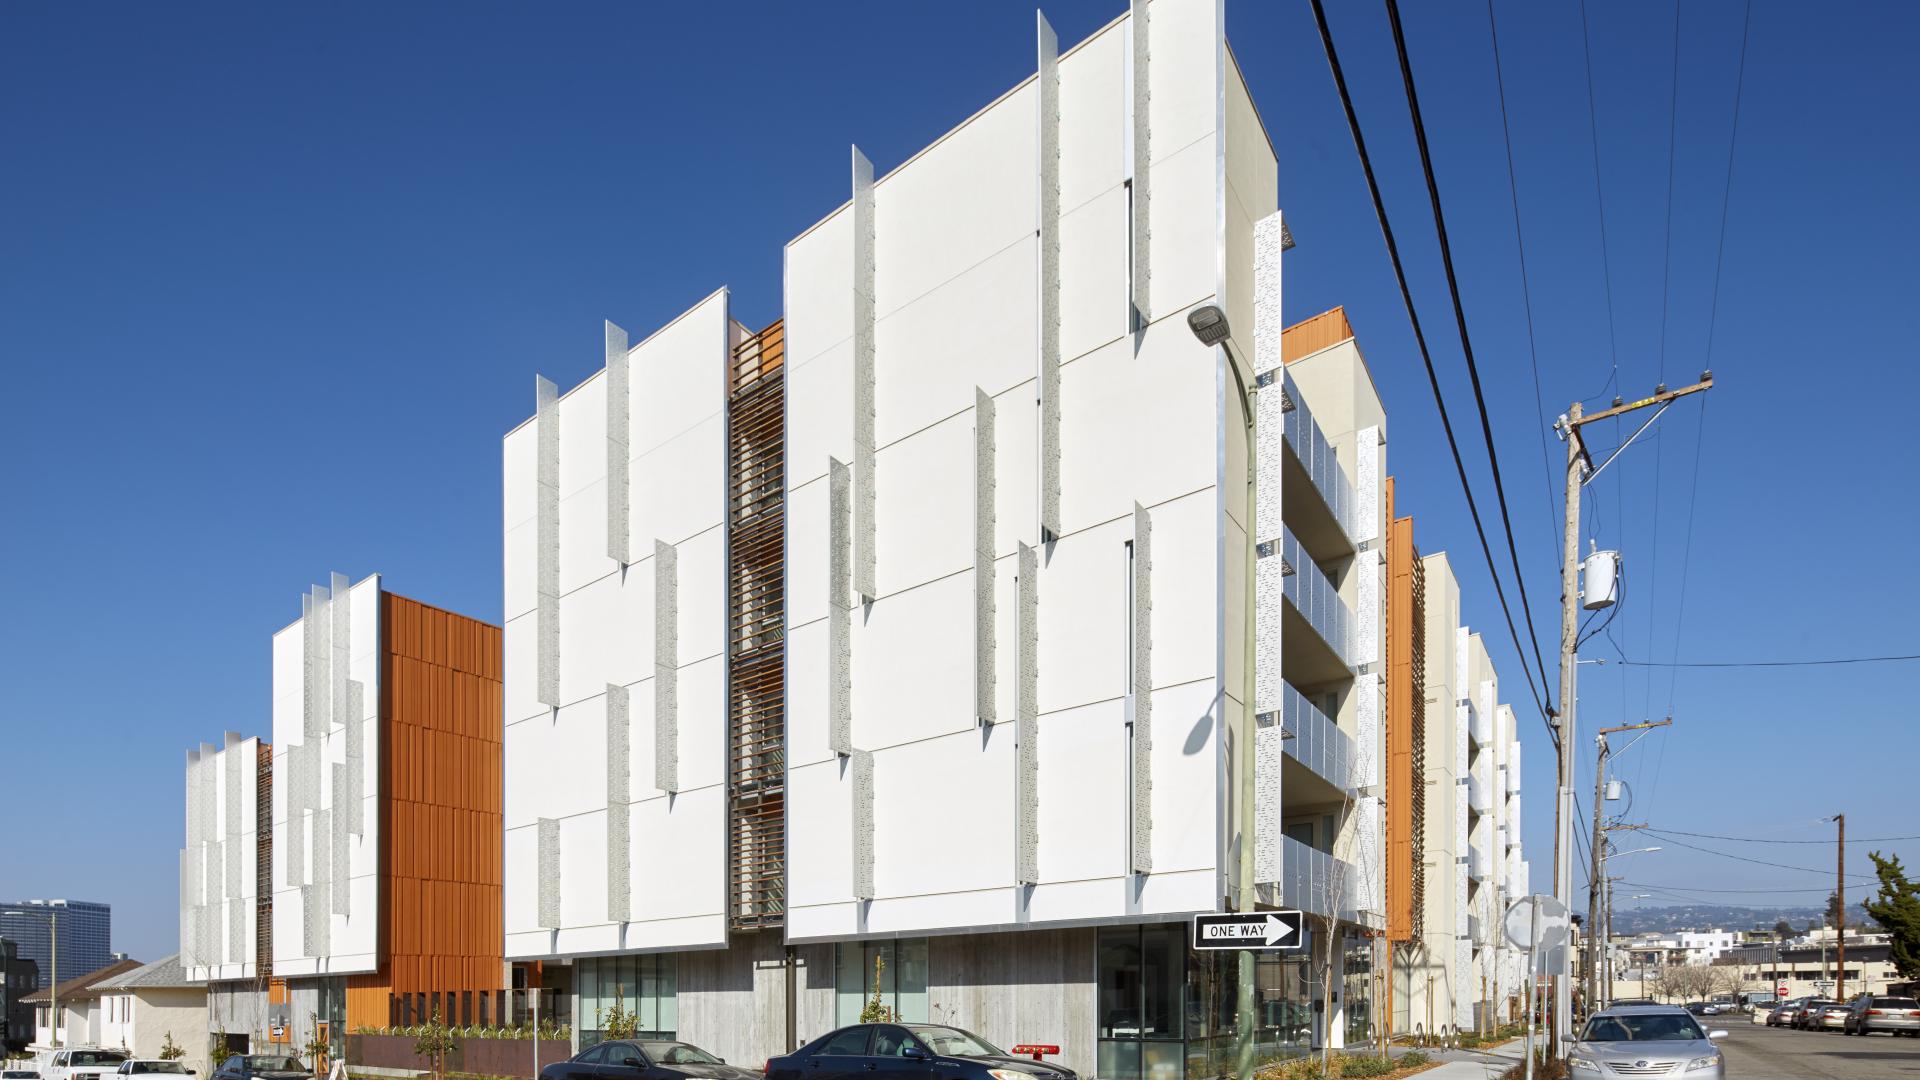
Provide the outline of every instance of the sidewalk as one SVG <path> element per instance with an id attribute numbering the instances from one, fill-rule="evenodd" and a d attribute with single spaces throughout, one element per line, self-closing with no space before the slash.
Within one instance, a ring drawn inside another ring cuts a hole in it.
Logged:
<path id="1" fill-rule="evenodd" d="M 1442 1051 L 1433 1055 L 1443 1062 L 1439 1067 L 1420 1074 L 1421 1080 L 1487 1080 L 1500 1075 L 1523 1060 L 1525 1039 L 1515 1039 L 1499 1046 L 1477 1051 L 1469 1050 Z"/>

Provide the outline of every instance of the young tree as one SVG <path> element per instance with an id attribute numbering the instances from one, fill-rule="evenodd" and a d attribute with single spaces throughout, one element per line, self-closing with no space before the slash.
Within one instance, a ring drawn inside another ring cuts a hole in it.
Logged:
<path id="1" fill-rule="evenodd" d="M 437 1079 L 445 1075 L 445 1056 L 459 1046 L 458 1041 L 453 1032 L 443 1021 L 440 1010 L 436 1007 L 429 1022 L 423 1027 L 414 1047 L 414 1054 L 428 1058 L 431 1073 Z"/>
<path id="2" fill-rule="evenodd" d="M 1878 894 L 1864 904 L 1866 912 L 1887 931 L 1890 937 L 1890 958 L 1897 972 L 1905 979 L 1920 979 L 1920 884 L 1909 880 L 1898 856 L 1883 857 L 1876 851 L 1868 855 L 1873 862 L 1880 882 Z"/>
<path id="3" fill-rule="evenodd" d="M 628 1040 L 638 1037 L 638 1016 L 624 1007 L 623 993 L 616 983 L 616 999 L 603 1024 L 603 1039 L 608 1040 Z"/>
<path id="4" fill-rule="evenodd" d="M 302 1049 L 308 1058 L 317 1080 L 323 1076 L 325 1059 L 331 1049 L 329 1043 L 320 1036 L 317 1014 L 310 1013 L 310 1029 L 312 1033 Z"/>
<path id="5" fill-rule="evenodd" d="M 884 960 L 882 954 L 876 953 L 874 961 L 874 971 L 872 989 L 869 999 L 863 1007 L 858 1020 L 862 1023 L 889 1023 L 895 1020 L 894 1010 L 883 1003 L 882 992 L 882 976 L 884 969 Z"/>
<path id="6" fill-rule="evenodd" d="M 161 1060 L 175 1060 L 185 1056 L 185 1049 L 177 1044 L 174 1040 L 170 1030 L 164 1033 L 162 1046 L 158 1053 Z"/>

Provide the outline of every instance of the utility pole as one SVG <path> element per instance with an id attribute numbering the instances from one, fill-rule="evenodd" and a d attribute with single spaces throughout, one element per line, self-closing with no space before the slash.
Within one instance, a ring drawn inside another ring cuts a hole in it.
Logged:
<path id="1" fill-rule="evenodd" d="M 49 983 L 50 1004 L 49 1015 L 51 1044 L 56 1050 L 60 1045 L 59 1032 L 58 991 L 59 981 L 57 931 L 57 912 L 49 911 L 49 927 L 52 975 Z"/>
<path id="2" fill-rule="evenodd" d="M 1845 891 L 1845 816 L 1843 812 L 1834 816 L 1838 828 L 1837 840 L 1838 844 L 1837 859 L 1836 891 L 1838 903 L 1836 916 L 1837 928 L 1837 945 L 1836 1000 L 1845 1002 L 1845 950 L 1846 908 Z"/>
<path id="3" fill-rule="evenodd" d="M 1661 383 L 1652 396 L 1615 405 L 1587 416 L 1580 402 L 1574 401 L 1555 427 L 1568 446 L 1565 486 L 1565 526 L 1562 571 L 1562 610 L 1558 714 L 1553 718 L 1558 744 L 1558 776 L 1555 843 L 1555 898 L 1572 910 L 1572 839 L 1574 759 L 1576 730 L 1578 620 L 1580 611 L 1578 546 L 1581 489 L 1632 443 L 1677 398 L 1712 388 L 1712 372 L 1703 371 L 1699 382 L 1672 390 Z M 1655 405 L 1661 409 L 1615 450 L 1612 456 L 1595 468 L 1582 436 L 1583 426 Z M 1563 1055 L 1562 1035 L 1571 1031 L 1571 954 L 1567 955 L 1566 966 L 1554 974 L 1554 1027 L 1548 1046 L 1556 1058 Z"/>
<path id="4" fill-rule="evenodd" d="M 1604 794 L 1606 783 L 1606 771 L 1610 755 L 1608 734 L 1636 730 L 1649 730 L 1670 725 L 1671 717 L 1658 721 L 1605 728 L 1596 733 L 1597 759 L 1592 821 L 1594 832 L 1590 855 L 1591 862 L 1587 916 L 1588 927 L 1586 960 L 1587 978 L 1586 997 L 1590 1009 L 1598 1007 L 1600 986 L 1598 964 L 1599 950 L 1607 947 L 1599 940 L 1597 932 L 1605 920 L 1597 918 L 1607 880 L 1603 874 L 1605 835 L 1609 828 L 1604 819 Z"/>

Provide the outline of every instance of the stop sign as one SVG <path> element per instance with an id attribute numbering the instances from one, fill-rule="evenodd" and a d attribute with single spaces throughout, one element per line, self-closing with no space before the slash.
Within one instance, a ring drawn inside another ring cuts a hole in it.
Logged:
<path id="1" fill-rule="evenodd" d="M 1781 986 L 1776 989 L 1776 996 L 1780 998 L 1785 998 L 1789 996 L 1789 989 L 1785 986 Z"/>

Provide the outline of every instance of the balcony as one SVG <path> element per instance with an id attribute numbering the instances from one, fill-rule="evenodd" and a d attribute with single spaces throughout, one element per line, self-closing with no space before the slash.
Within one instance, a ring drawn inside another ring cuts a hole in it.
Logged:
<path id="1" fill-rule="evenodd" d="M 1296 465 L 1318 497 L 1317 506 L 1306 505 L 1307 500 L 1289 499 L 1283 513 L 1289 522 L 1299 521 L 1318 549 L 1352 551 L 1356 502 L 1354 486 L 1289 373 L 1281 369 L 1282 391 L 1293 407 L 1285 413 L 1284 440 Z M 1286 492 L 1304 491 L 1308 485 L 1282 484 Z"/>
<path id="2" fill-rule="evenodd" d="M 1485 931 L 1482 921 L 1478 916 L 1469 914 L 1467 918 L 1468 926 L 1468 937 L 1472 944 L 1476 946 L 1486 945 Z"/>
<path id="3" fill-rule="evenodd" d="M 1487 785 L 1483 784 L 1477 776 L 1469 774 L 1468 783 L 1469 807 L 1475 814 L 1488 814 L 1492 809 L 1492 803 L 1491 792 Z"/>
<path id="4" fill-rule="evenodd" d="M 1331 916 L 1346 920 L 1355 920 L 1354 899 L 1357 889 L 1357 871 L 1351 864 L 1288 837 L 1282 838 L 1281 906 L 1324 916 Z"/>
<path id="5" fill-rule="evenodd" d="M 1354 618 L 1351 611 L 1332 583 L 1319 568 L 1288 526 L 1283 526 L 1280 552 L 1286 567 L 1293 571 L 1284 577 L 1283 595 L 1293 609 L 1316 633 L 1327 646 L 1344 674 L 1350 674 L 1350 657 Z"/>
<path id="6" fill-rule="evenodd" d="M 1473 846 L 1470 850 L 1469 865 L 1469 875 L 1472 880 L 1483 883 L 1487 882 L 1492 876 L 1493 872 L 1492 859 L 1484 849 Z"/>
<path id="7" fill-rule="evenodd" d="M 1284 687 L 1282 707 L 1282 725 L 1287 735 L 1283 744 L 1287 755 L 1347 796 L 1355 793 L 1353 783 L 1357 749 L 1353 740 L 1291 685 Z"/>
<path id="8" fill-rule="evenodd" d="M 1492 722 L 1491 717 L 1481 712 L 1470 700 L 1463 707 L 1471 741 L 1476 749 L 1484 750 L 1490 747 L 1493 741 Z"/>
<path id="9" fill-rule="evenodd" d="M 1508 796 L 1517 795 L 1521 789 L 1521 743 L 1516 739 L 1508 745 L 1507 763 L 1505 767 L 1506 777 L 1505 791 Z"/>

